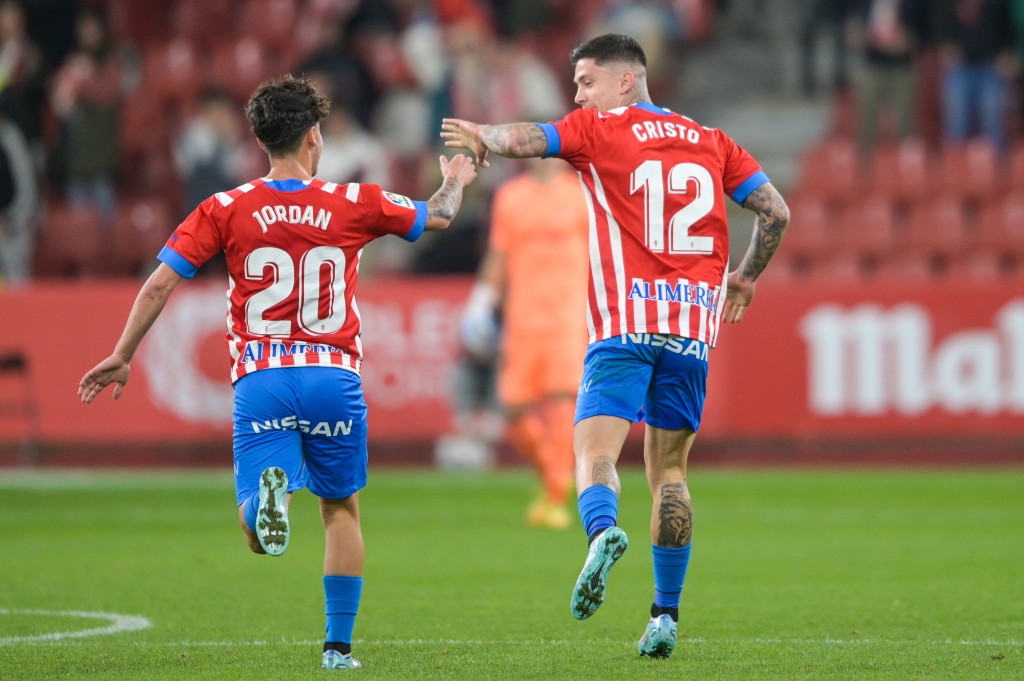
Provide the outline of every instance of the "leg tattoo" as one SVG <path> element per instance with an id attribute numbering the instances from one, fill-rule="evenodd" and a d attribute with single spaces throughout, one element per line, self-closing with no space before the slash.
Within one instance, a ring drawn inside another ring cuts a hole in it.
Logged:
<path id="1" fill-rule="evenodd" d="M 592 469 L 592 484 L 599 485 L 604 485 L 612 489 L 618 494 L 620 493 L 620 485 L 618 476 L 613 461 L 605 457 L 595 459 Z"/>
<path id="2" fill-rule="evenodd" d="M 670 483 L 661 486 L 661 501 L 658 509 L 659 527 L 657 544 L 664 547 L 682 547 L 687 545 L 691 542 L 692 534 L 692 503 L 685 489 L 685 483 Z"/>

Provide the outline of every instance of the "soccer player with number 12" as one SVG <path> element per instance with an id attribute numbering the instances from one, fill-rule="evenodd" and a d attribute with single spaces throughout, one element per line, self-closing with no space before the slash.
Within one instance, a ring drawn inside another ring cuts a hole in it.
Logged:
<path id="1" fill-rule="evenodd" d="M 571 597 L 570 610 L 577 619 L 589 618 L 604 600 L 608 572 L 627 547 L 627 535 L 616 525 L 620 486 L 615 466 L 632 422 L 646 421 L 645 460 L 652 501 L 651 529 L 655 594 L 647 627 L 638 645 L 641 656 L 668 657 L 676 646 L 679 602 L 691 549 L 693 504 L 686 484 L 687 457 L 700 422 L 705 394 L 709 348 L 715 345 L 721 322 L 740 322 L 752 300 L 756 281 L 779 245 L 790 217 L 786 204 L 753 157 L 722 132 L 652 104 L 646 87 L 646 57 L 640 45 L 628 35 L 608 34 L 588 40 L 570 54 L 580 108 L 556 122 L 485 125 L 457 119 L 444 119 L 441 134 L 447 146 L 471 150 L 484 168 L 488 151 L 511 158 L 561 157 L 579 172 L 590 216 L 590 281 L 587 314 L 590 341 L 577 400 L 574 441 L 579 512 L 591 546 Z M 729 247 L 725 195 L 756 214 L 752 243 L 738 268 L 727 273 Z"/>

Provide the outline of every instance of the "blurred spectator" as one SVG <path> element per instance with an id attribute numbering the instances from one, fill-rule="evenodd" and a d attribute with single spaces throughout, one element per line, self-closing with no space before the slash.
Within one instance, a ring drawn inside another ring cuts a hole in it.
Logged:
<path id="1" fill-rule="evenodd" d="M 860 0 L 804 0 L 805 6 L 799 29 L 801 86 L 806 95 L 816 94 L 818 87 L 818 41 L 823 29 L 828 32 L 833 47 L 832 62 L 832 87 L 837 90 L 845 89 L 849 82 L 849 70 L 848 47 L 846 37 L 847 24 L 855 3 Z"/>
<path id="2" fill-rule="evenodd" d="M 1012 0 L 1011 5 L 1015 40 L 1017 84 L 1016 90 L 1017 96 L 1016 108 L 1018 115 L 1018 127 L 1024 133 L 1024 0 Z"/>
<path id="3" fill-rule="evenodd" d="M 35 44 L 31 42 L 27 33 L 25 14 L 21 6 L 13 0 L 0 1 L 0 109 L 22 132 L 34 153 L 34 159 L 40 146 L 41 132 L 40 124 L 43 93 L 41 71 L 41 56 Z"/>
<path id="4" fill-rule="evenodd" d="M 677 10 L 676 3 L 660 0 L 647 2 L 630 2 L 616 1 L 606 2 L 603 11 L 585 31 L 588 35 L 598 35 L 611 32 L 618 32 L 630 35 L 643 45 L 647 56 L 647 76 L 649 92 L 656 102 L 669 99 L 678 77 L 678 58 L 677 49 L 687 37 L 682 15 Z M 559 69 L 564 67 L 563 62 L 558 64 Z"/>
<path id="5" fill-rule="evenodd" d="M 1000 148 L 1005 147 L 1007 136 L 1007 111 L 1010 75 L 1014 70 L 1012 19 L 1008 0 L 933 0 L 931 4 L 933 34 L 940 48 L 943 67 L 942 95 L 945 139 L 954 143 L 962 143 L 975 134 L 981 134 Z"/>
<path id="6" fill-rule="evenodd" d="M 113 225 L 116 209 L 116 185 L 119 157 L 118 134 L 118 109 L 121 97 L 121 69 L 119 60 L 110 39 L 103 15 L 94 10 L 86 10 L 80 16 L 76 25 L 77 47 L 68 57 L 55 75 L 51 95 L 51 106 L 61 122 L 61 158 L 66 184 L 67 197 L 72 204 L 90 204 L 96 208 L 107 225 Z"/>
<path id="7" fill-rule="evenodd" d="M 329 182 L 344 183 L 352 182 L 376 184 L 385 187 L 393 186 L 389 170 L 389 155 L 385 146 L 376 138 L 364 129 L 342 102 L 332 103 L 330 114 L 320 123 L 324 145 L 317 173 L 318 178 Z M 396 239 L 382 239 L 367 245 L 360 263 L 361 272 L 366 276 L 383 272 L 396 272 L 404 270 L 414 253 L 407 242 Z"/>
<path id="8" fill-rule="evenodd" d="M 895 135 L 899 139 L 905 139 L 913 133 L 916 58 L 918 49 L 926 29 L 927 7 L 924 0 L 860 0 L 856 17 L 861 30 L 864 60 L 863 69 L 857 81 L 858 125 L 858 145 L 863 155 L 869 153 L 876 143 L 882 115 L 891 113 Z"/>
<path id="9" fill-rule="evenodd" d="M 242 147 L 243 132 L 239 113 L 242 109 L 224 90 L 208 90 L 202 95 L 198 114 L 189 122 L 175 142 L 173 152 L 175 164 L 183 183 L 183 197 L 182 214 L 187 215 L 202 201 L 218 192 L 234 188 L 244 181 L 243 168 L 244 161 Z"/>
<path id="10" fill-rule="evenodd" d="M 390 186 L 387 150 L 383 144 L 360 125 L 344 104 L 332 103 L 330 114 L 320 123 L 324 146 L 317 176 L 327 181 L 340 183 L 353 182 L 367 183 Z"/>
<path id="11" fill-rule="evenodd" d="M 340 183 L 354 182 L 378 184 L 382 186 L 391 186 L 387 149 L 381 141 L 366 129 L 349 106 L 350 97 L 343 85 L 336 82 L 329 71 L 306 71 L 305 76 L 315 83 L 318 90 L 327 96 L 331 103 L 329 115 L 321 121 L 321 132 L 324 142 L 324 148 L 318 166 L 317 177 L 326 181 Z"/>
<path id="12" fill-rule="evenodd" d="M 411 195 L 429 191 L 428 177 L 436 163 L 436 157 L 426 164 L 430 149 L 437 144 L 436 130 L 437 112 L 432 110 L 431 96 L 437 96 L 427 88 L 437 88 L 443 80 L 444 65 L 436 63 L 439 46 L 424 42 L 433 32 L 433 14 L 422 10 L 423 0 L 414 0 L 403 5 L 396 3 L 390 8 L 379 7 L 369 8 L 373 3 L 365 2 L 353 18 L 350 28 L 354 51 L 368 67 L 381 94 L 371 129 L 387 146 L 391 156 L 394 192 Z M 411 29 L 413 38 L 402 44 Z M 415 67 L 411 64 L 414 59 L 422 61 Z"/>
<path id="13" fill-rule="evenodd" d="M 299 63 L 296 72 L 309 76 L 316 71 L 330 75 L 330 86 L 333 104 L 342 103 L 364 127 L 369 127 L 380 93 L 367 65 L 354 53 L 352 42 L 352 19 L 339 12 L 327 16 L 320 22 L 317 43 L 310 55 Z"/>
<path id="14" fill-rule="evenodd" d="M 453 117 L 475 120 L 507 119 L 511 111 L 513 119 L 541 122 L 559 119 L 567 107 L 561 83 L 550 67 L 518 42 L 495 40 L 487 26 L 477 21 L 460 21 L 448 27 L 447 43 L 450 49 L 452 68 L 450 89 L 451 109 Z M 481 178 L 481 186 L 493 189 L 507 179 L 517 168 L 513 165 L 496 163 Z"/>
<path id="15" fill-rule="evenodd" d="M 21 284 L 28 280 L 35 236 L 35 221 L 38 205 L 38 178 L 29 147 L 19 127 L 0 113 L 0 275 L 6 284 Z"/>
<path id="16" fill-rule="evenodd" d="M 445 44 L 449 50 L 451 69 L 449 92 L 451 112 L 453 116 L 501 117 L 522 120 L 545 122 L 560 118 L 566 107 L 564 91 L 550 67 L 518 41 L 502 41 L 495 38 L 485 15 L 477 11 L 453 18 L 445 28 Z M 466 196 L 462 209 L 459 228 L 447 231 L 423 246 L 413 263 L 415 271 L 421 273 L 476 271 L 487 242 L 486 227 L 491 192 L 520 169 L 516 162 L 496 159 Z M 436 130 L 429 139 L 436 139 Z"/>

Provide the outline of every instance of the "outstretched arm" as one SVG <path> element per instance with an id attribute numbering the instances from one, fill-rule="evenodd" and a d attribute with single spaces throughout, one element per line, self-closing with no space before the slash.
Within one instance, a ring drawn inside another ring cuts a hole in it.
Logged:
<path id="1" fill-rule="evenodd" d="M 446 157 L 440 156 L 439 161 L 443 179 L 441 187 L 427 202 L 427 220 L 425 230 L 439 230 L 447 228 L 457 213 L 461 205 L 463 196 L 463 188 L 472 183 L 476 176 L 476 168 L 467 156 L 459 154 L 449 161 Z"/>
<path id="2" fill-rule="evenodd" d="M 755 213 L 756 217 L 750 246 L 739 266 L 728 275 L 727 298 L 723 312 L 723 318 L 728 322 L 740 322 L 753 298 L 756 281 L 771 259 L 779 246 L 790 219 L 789 209 L 782 197 L 771 183 L 764 183 L 752 192 L 743 203 L 743 207 Z"/>
<path id="3" fill-rule="evenodd" d="M 124 331 L 112 354 L 87 373 L 80 381 L 78 393 L 83 403 L 90 403 L 106 387 L 112 383 L 117 383 L 113 394 L 115 399 L 119 398 L 124 389 L 130 373 L 130 363 L 140 343 L 160 313 L 177 284 L 181 281 L 182 277 L 166 264 L 162 262 L 141 288 L 128 318 Z"/>
<path id="4" fill-rule="evenodd" d="M 460 325 L 460 335 L 464 349 L 472 356 L 481 359 L 493 358 L 498 346 L 500 333 L 498 320 L 499 312 L 504 300 L 507 275 L 506 254 L 490 246 L 484 256 L 477 277 L 461 316 Z"/>
<path id="5" fill-rule="evenodd" d="M 489 167 L 486 156 L 489 151 L 510 158 L 541 157 L 546 153 L 548 145 L 547 137 L 541 127 L 535 123 L 515 123 L 499 125 L 482 125 L 458 119 L 443 119 L 441 136 L 445 141 L 445 147 L 464 148 L 474 153 L 477 163 L 482 167 Z"/>

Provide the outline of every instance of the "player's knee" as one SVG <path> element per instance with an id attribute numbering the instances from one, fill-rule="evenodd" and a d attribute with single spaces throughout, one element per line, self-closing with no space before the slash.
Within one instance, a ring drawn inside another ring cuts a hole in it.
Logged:
<path id="1" fill-rule="evenodd" d="M 646 472 L 650 490 L 653 496 L 657 496 L 664 485 L 686 485 L 686 473 L 685 469 L 677 467 L 672 467 L 667 469 L 663 468 L 648 467 Z"/>

